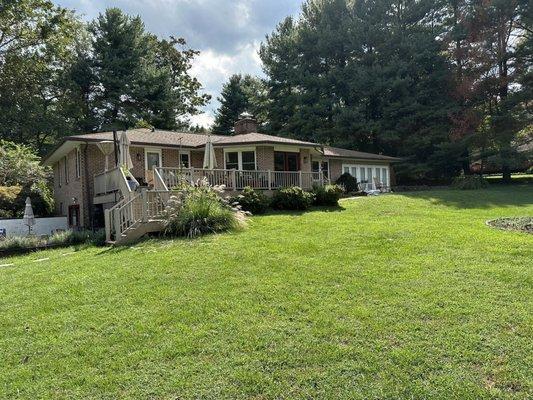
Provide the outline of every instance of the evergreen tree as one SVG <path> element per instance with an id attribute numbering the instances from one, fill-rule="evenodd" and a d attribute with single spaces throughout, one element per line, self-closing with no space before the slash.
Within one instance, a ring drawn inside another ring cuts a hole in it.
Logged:
<path id="1" fill-rule="evenodd" d="M 265 123 L 266 99 L 266 94 L 263 82 L 259 79 L 248 75 L 244 76 L 237 74 L 230 77 L 227 83 L 223 85 L 221 95 L 218 99 L 221 104 L 216 113 L 213 131 L 215 133 L 225 135 L 230 135 L 234 133 L 234 125 L 242 112 L 249 112 L 257 119 L 260 124 Z"/>
<path id="2" fill-rule="evenodd" d="M 269 94 L 273 105 L 269 109 L 269 121 L 272 127 L 284 135 L 357 149 L 398 155 L 407 158 L 399 172 L 405 177 L 418 178 L 427 176 L 436 177 L 451 172 L 435 162 L 431 155 L 449 151 L 444 145 L 448 143 L 450 127 L 449 114 L 455 103 L 450 94 L 450 68 L 437 38 L 442 32 L 431 20 L 434 10 L 431 2 L 380 0 L 362 0 L 354 3 L 344 0 L 309 1 L 305 3 L 297 23 L 287 18 L 267 39 L 260 52 L 268 78 Z"/>

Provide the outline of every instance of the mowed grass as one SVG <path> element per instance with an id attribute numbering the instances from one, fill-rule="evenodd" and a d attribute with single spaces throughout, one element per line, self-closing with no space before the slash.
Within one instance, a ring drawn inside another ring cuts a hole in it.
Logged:
<path id="1" fill-rule="evenodd" d="M 489 229 L 484 221 L 498 217 L 533 215 L 533 186 L 497 187 L 479 191 L 433 191 L 344 200 L 340 209 L 253 217 L 247 230 L 236 233 L 210 236 L 195 240 L 150 240 L 126 249 L 95 248 L 54 250 L 1 260 L 0 275 L 0 398 L 103 399 L 128 398 L 171 399 L 506 399 L 525 399 L 533 397 L 533 235 Z"/>

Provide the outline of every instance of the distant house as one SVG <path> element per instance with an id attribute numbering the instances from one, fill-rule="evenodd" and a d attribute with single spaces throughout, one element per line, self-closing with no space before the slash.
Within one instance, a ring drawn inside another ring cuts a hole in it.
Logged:
<path id="1" fill-rule="evenodd" d="M 184 179 L 192 181 L 205 177 L 213 184 L 225 184 L 227 191 L 238 191 L 247 186 L 260 190 L 270 191 L 289 186 L 300 186 L 308 190 L 314 185 L 334 181 L 344 172 L 349 172 L 370 189 L 378 181 L 389 187 L 391 176 L 390 164 L 398 159 L 392 157 L 325 146 L 319 144 L 258 133 L 255 119 L 246 117 L 235 124 L 235 136 L 223 136 L 144 129 L 134 129 L 126 131 L 131 143 L 130 152 L 134 167 L 128 172 L 116 167 L 114 153 L 107 155 L 107 171 L 103 144 L 113 147 L 113 132 L 107 132 L 68 136 L 44 159 L 43 163 L 52 167 L 54 172 L 54 193 L 57 215 L 67 216 L 70 227 L 103 227 L 105 223 L 104 211 L 117 207 L 117 203 L 125 200 L 143 189 L 165 191 Z M 205 149 L 209 137 L 213 145 L 216 157 L 217 168 L 212 170 L 202 169 Z"/>

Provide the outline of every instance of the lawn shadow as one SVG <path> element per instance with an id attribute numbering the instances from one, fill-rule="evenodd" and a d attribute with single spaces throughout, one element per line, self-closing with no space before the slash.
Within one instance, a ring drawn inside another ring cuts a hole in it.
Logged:
<path id="1" fill-rule="evenodd" d="M 346 210 L 342 205 L 338 205 L 336 206 L 313 206 L 306 210 L 287 210 L 269 209 L 266 213 L 262 214 L 254 215 L 254 217 L 268 216 L 279 215 L 289 215 L 298 216 L 314 212 L 341 212 Z"/>
<path id="2" fill-rule="evenodd" d="M 523 207 L 533 205 L 533 185 L 529 184 L 523 185 L 518 185 L 496 185 L 485 189 L 471 190 L 445 189 L 439 189 L 424 191 L 403 192 L 397 193 L 397 195 L 412 198 L 425 199 L 436 205 L 442 205 L 459 209 L 486 209 L 496 207 Z"/>

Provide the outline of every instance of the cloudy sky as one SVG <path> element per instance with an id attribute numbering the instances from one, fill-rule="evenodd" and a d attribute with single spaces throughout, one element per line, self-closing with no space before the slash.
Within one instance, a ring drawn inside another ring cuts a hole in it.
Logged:
<path id="1" fill-rule="evenodd" d="M 192 72 L 202 83 L 206 92 L 212 95 L 213 99 L 203 114 L 194 118 L 194 122 L 204 125 L 212 124 L 214 112 L 218 106 L 216 98 L 220 92 L 222 85 L 231 74 L 239 73 L 261 74 L 261 66 L 257 52 L 260 43 L 286 15 L 297 15 L 302 0 L 122 0 L 115 1 L 107 0 L 56 0 L 57 4 L 75 10 L 88 20 L 92 19 L 109 7 L 118 7 L 128 14 L 141 16 L 148 30 L 163 37 L 173 36 L 184 37 L 192 48 L 200 50 L 201 54 L 195 61 Z"/>

